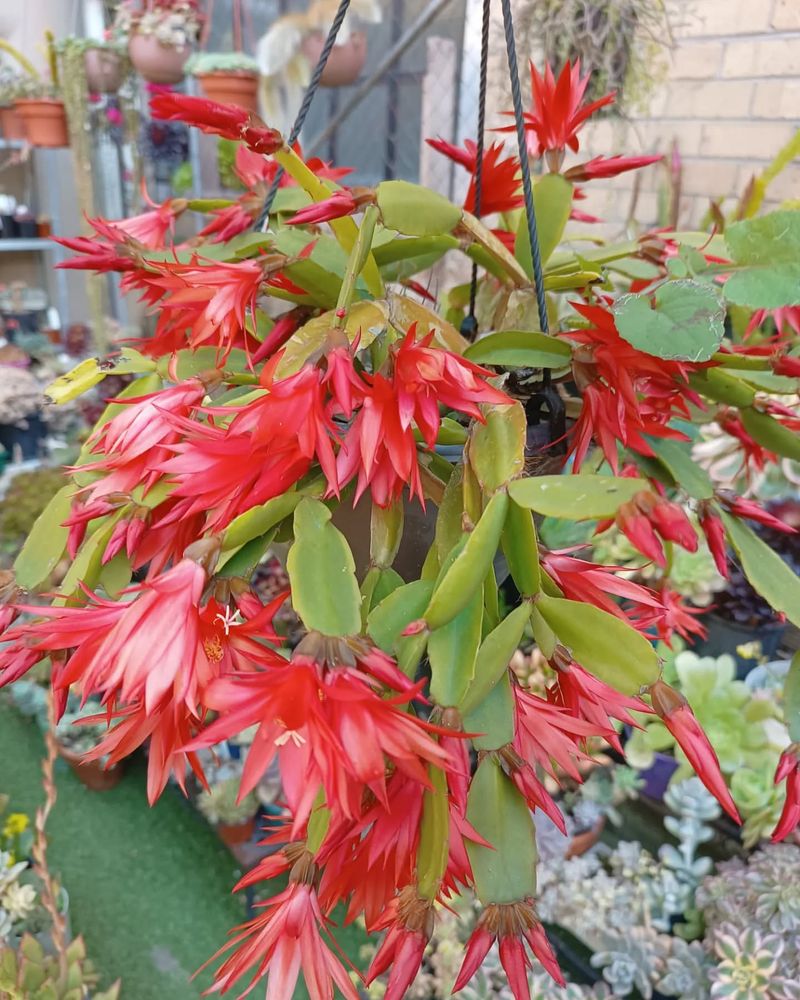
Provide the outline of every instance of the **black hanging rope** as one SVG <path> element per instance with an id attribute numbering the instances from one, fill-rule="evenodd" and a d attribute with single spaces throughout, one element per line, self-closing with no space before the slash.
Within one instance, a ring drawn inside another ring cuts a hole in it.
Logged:
<path id="1" fill-rule="evenodd" d="M 549 332 L 548 316 L 540 249 L 534 208 L 530 167 L 527 150 L 523 109 L 510 0 L 501 0 L 514 115 L 518 145 L 526 218 L 531 250 L 532 265 L 541 332 Z M 549 381 L 549 369 L 544 369 L 545 382 Z"/>
<path id="2" fill-rule="evenodd" d="M 484 147 L 485 147 L 485 116 L 488 70 L 488 59 L 491 0 L 483 0 L 478 109 L 478 118 L 476 142 L 476 159 L 474 193 L 474 216 L 481 218 Z M 470 339 L 474 339 L 477 332 L 477 323 L 475 312 L 478 277 L 478 264 L 473 260 L 470 290 L 469 311 L 460 331 Z"/>
<path id="3" fill-rule="evenodd" d="M 340 29 L 350 6 L 350 0 L 340 0 L 338 9 L 330 28 L 296 118 L 287 141 L 289 146 L 293 146 L 298 139 L 317 90 L 330 54 L 335 43 Z M 283 166 L 279 168 L 268 191 L 261 212 L 254 225 L 254 229 L 261 230 L 266 228 L 270 211 L 284 173 Z"/>

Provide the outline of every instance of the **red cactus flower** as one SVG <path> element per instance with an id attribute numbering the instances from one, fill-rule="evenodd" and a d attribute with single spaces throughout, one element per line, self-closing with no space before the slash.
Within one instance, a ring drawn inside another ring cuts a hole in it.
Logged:
<path id="1" fill-rule="evenodd" d="M 273 760 L 278 758 L 285 793 L 294 818 L 294 833 L 306 822 L 319 790 L 324 788 L 327 801 L 336 818 L 360 816 L 362 791 L 367 786 L 380 802 L 386 802 L 386 758 L 413 779 L 427 785 L 426 763 L 446 767 L 449 755 L 430 737 L 436 729 L 399 709 L 418 693 L 418 687 L 408 690 L 405 678 L 402 693 L 382 699 L 367 674 L 353 667 L 326 668 L 326 654 L 317 651 L 318 661 L 305 652 L 323 639 L 312 632 L 296 650 L 292 661 L 261 672 L 224 677 L 212 684 L 205 697 L 206 704 L 221 714 L 188 748 L 192 750 L 211 745 L 252 726 L 258 726 L 242 775 L 241 795 L 253 789 Z"/>
<path id="2" fill-rule="evenodd" d="M 717 756 L 686 700 L 682 695 L 659 679 L 649 689 L 653 708 L 682 750 L 701 781 L 735 822 L 741 823 L 741 819 L 721 771 Z"/>
<path id="3" fill-rule="evenodd" d="M 528 970 L 533 966 L 523 945 L 526 941 L 535 956 L 549 974 L 559 985 L 564 986 L 565 982 L 553 950 L 530 902 L 521 901 L 509 904 L 491 904 L 485 908 L 467 944 L 464 960 L 453 988 L 454 993 L 462 989 L 479 969 L 494 942 L 499 941 L 499 955 L 515 1000 L 530 1000 L 530 988 L 528 980 Z"/>
<path id="4" fill-rule="evenodd" d="M 633 157 L 615 156 L 609 157 L 597 156 L 583 164 L 569 168 L 564 174 L 565 179 L 574 182 L 584 182 L 595 179 L 615 177 L 622 173 L 644 167 L 663 160 L 663 155 Z"/>
<path id="5" fill-rule="evenodd" d="M 515 210 L 523 204 L 519 160 L 513 155 L 502 158 L 505 148 L 502 143 L 493 143 L 483 152 L 480 214 L 484 216 Z M 477 144 L 471 140 L 466 140 L 463 148 L 455 146 L 441 139 L 426 139 L 430 146 L 466 169 L 471 174 L 470 183 L 464 202 L 464 208 L 473 214 L 476 209 L 476 190 Z"/>
<path id="6" fill-rule="evenodd" d="M 726 535 L 724 525 L 718 513 L 708 504 L 702 504 L 698 511 L 700 526 L 705 536 L 711 553 L 718 571 L 723 577 L 728 578 L 728 565 Z"/>
<path id="7" fill-rule="evenodd" d="M 242 977 L 251 976 L 245 993 L 249 993 L 264 975 L 268 976 L 267 996 L 272 1000 L 290 1000 L 294 993 L 301 968 L 309 994 L 313 998 L 332 1000 L 334 984 L 347 1000 L 358 1000 L 358 995 L 344 967 L 323 940 L 322 932 L 326 925 L 313 885 L 304 879 L 291 881 L 287 888 L 264 903 L 258 904 L 260 911 L 257 916 L 234 930 L 232 940 L 209 961 L 214 960 L 231 948 L 235 949 L 216 971 L 214 981 L 208 992 L 224 994 Z M 309 863 L 308 868 L 313 872 L 313 865 Z"/>
<path id="8" fill-rule="evenodd" d="M 284 146 L 283 138 L 278 131 L 266 125 L 258 116 L 235 105 L 225 104 L 201 98 L 173 93 L 156 95 L 150 102 L 150 111 L 154 119 L 181 121 L 198 128 L 205 133 L 243 142 L 253 153 L 272 154 Z"/>
<path id="9" fill-rule="evenodd" d="M 384 1000 L 402 1000 L 420 967 L 425 949 L 433 931 L 434 917 L 432 903 L 419 897 L 414 886 L 406 886 L 388 909 L 377 929 L 387 929 L 387 934 L 374 957 L 366 976 L 367 985 L 392 966 Z"/>
<path id="10" fill-rule="evenodd" d="M 621 753 L 621 744 L 612 720 L 636 727 L 642 728 L 634 717 L 630 715 L 631 711 L 649 713 L 651 709 L 640 699 L 623 695 L 585 670 L 557 648 L 556 654 L 550 661 L 556 672 L 556 682 L 548 688 L 546 694 L 548 701 L 569 711 L 573 718 L 586 720 L 616 749 Z"/>
<path id="11" fill-rule="evenodd" d="M 750 318 L 745 333 L 745 337 L 749 337 L 755 330 L 760 328 L 768 319 L 772 320 L 779 334 L 793 333 L 800 337 L 800 306 L 787 306 L 769 310 L 765 309 L 755 310 Z"/>
<path id="12" fill-rule="evenodd" d="M 342 188 L 324 200 L 311 203 L 310 205 L 298 211 L 287 221 L 291 225 L 303 225 L 318 224 L 350 215 L 357 211 L 362 203 L 348 188 Z"/>
<path id="13" fill-rule="evenodd" d="M 798 529 L 776 517 L 753 500 L 749 500 L 730 494 L 725 491 L 718 491 L 717 498 L 721 505 L 731 514 L 737 517 L 748 519 L 764 525 L 774 530 L 790 534 L 796 533 Z"/>
<path id="14" fill-rule="evenodd" d="M 794 743 L 785 749 L 780 758 L 775 775 L 775 784 L 786 782 L 786 796 L 781 815 L 771 837 L 773 843 L 782 841 L 800 825 L 800 744 Z"/>
<path id="15" fill-rule="evenodd" d="M 660 538 L 677 543 L 690 552 L 696 552 L 699 544 L 696 531 L 682 507 L 649 490 L 642 490 L 629 501 L 621 505 L 614 520 L 618 528 L 638 550 L 661 566 L 666 566 L 666 559 Z M 612 522 L 604 521 L 598 524 L 597 531 L 603 531 Z"/>
<path id="16" fill-rule="evenodd" d="M 584 95 L 590 80 L 590 74 L 581 77 L 580 59 L 573 65 L 567 60 L 557 79 L 548 64 L 542 78 L 531 61 L 530 65 L 532 96 L 532 107 L 525 115 L 525 127 L 528 134 L 528 149 L 530 154 L 540 157 L 548 151 L 562 157 L 566 146 L 576 153 L 579 148 L 578 132 L 595 111 L 614 102 L 615 92 L 610 93 L 594 101 L 583 104 Z M 506 126 L 498 131 L 513 131 L 514 126 Z M 504 112 L 511 117 L 514 112 Z"/>

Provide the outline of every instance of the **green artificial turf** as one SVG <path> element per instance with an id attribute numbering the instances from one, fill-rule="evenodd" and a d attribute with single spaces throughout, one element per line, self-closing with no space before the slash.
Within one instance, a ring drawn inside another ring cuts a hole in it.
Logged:
<path id="1" fill-rule="evenodd" d="M 146 805 L 144 761 L 134 760 L 121 783 L 114 790 L 98 793 L 87 790 L 60 760 L 57 764 L 58 801 L 48 824 L 50 870 L 61 878 L 69 894 L 72 932 L 84 935 L 89 955 L 107 986 L 117 977 L 122 979 L 122 1000 L 195 1000 L 211 982 L 208 970 L 191 983 L 189 976 L 225 942 L 227 931 L 244 919 L 244 900 L 230 895 L 238 874 L 236 862 L 201 815 L 175 791 L 169 788 L 152 810 Z M 42 799 L 40 764 L 44 744 L 37 728 L 11 708 L 0 703 L 0 791 L 10 795 L 10 809 L 32 814 Z M 356 928 L 346 928 L 336 935 L 343 950 L 354 959 L 364 939 Z M 298 988 L 296 998 L 307 996 Z"/>

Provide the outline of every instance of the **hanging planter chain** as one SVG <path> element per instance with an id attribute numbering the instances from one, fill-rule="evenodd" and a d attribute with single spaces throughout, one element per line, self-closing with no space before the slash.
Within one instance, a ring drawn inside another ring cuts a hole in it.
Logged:
<path id="1" fill-rule="evenodd" d="M 527 227 L 531 250 L 533 274 L 541 332 L 548 333 L 549 327 L 541 257 L 534 207 L 531 176 L 526 144 L 524 116 L 510 0 L 500 0 L 503 16 L 505 38 Z M 490 15 L 491 0 L 483 0 L 478 111 L 474 200 L 475 215 L 480 218 L 482 200 L 485 117 L 487 82 Z M 351 0 L 341 0 L 288 139 L 290 147 L 297 141 L 318 88 L 326 65 L 349 7 Z M 254 225 L 255 230 L 264 231 L 268 224 L 269 214 L 284 173 L 280 166 L 267 194 L 260 214 Z M 477 332 L 475 313 L 478 273 L 477 263 L 473 262 L 470 292 L 469 312 L 461 331 L 473 338 Z M 550 383 L 549 370 L 545 369 L 543 375 L 544 384 Z"/>
<path id="2" fill-rule="evenodd" d="M 350 6 L 350 0 L 341 0 L 330 28 L 296 118 L 287 141 L 290 148 L 297 141 L 318 88 L 330 54 L 336 41 L 340 29 Z M 284 169 L 280 166 L 268 191 L 260 214 L 254 227 L 257 231 L 266 231 L 270 211 L 284 174 Z"/>

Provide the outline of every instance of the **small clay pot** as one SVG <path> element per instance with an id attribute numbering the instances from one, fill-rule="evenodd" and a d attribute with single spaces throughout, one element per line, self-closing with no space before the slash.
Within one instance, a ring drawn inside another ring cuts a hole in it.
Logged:
<path id="1" fill-rule="evenodd" d="M 185 75 L 184 67 L 191 53 L 191 48 L 187 46 L 181 49 L 163 45 L 155 36 L 135 33 L 129 38 L 128 51 L 133 66 L 142 77 L 149 82 L 159 84 L 176 84 L 182 81 Z"/>
<path id="2" fill-rule="evenodd" d="M 254 816 L 243 823 L 237 824 L 230 824 L 218 823 L 215 828 L 222 841 L 231 848 L 250 841 L 254 833 L 256 820 Z"/>
<path id="3" fill-rule="evenodd" d="M 248 71 L 221 71 L 204 74 L 198 74 L 196 78 L 199 82 L 204 95 L 210 100 L 235 105 L 249 112 L 258 114 L 258 74 Z"/>
<path id="4" fill-rule="evenodd" d="M 606 816 L 601 816 L 594 826 L 590 829 L 581 833 L 574 835 L 571 839 L 565 855 L 566 859 L 582 856 L 598 843 L 606 824 Z"/>
<path id="5" fill-rule="evenodd" d="M 107 791 L 115 787 L 120 782 L 123 775 L 123 766 L 118 764 L 109 769 L 105 769 L 101 761 L 97 760 L 84 762 L 82 757 L 60 744 L 58 746 L 59 754 L 67 763 L 70 768 L 84 786 L 93 791 Z"/>
<path id="6" fill-rule="evenodd" d="M 98 48 L 91 48 L 86 51 L 84 61 L 88 88 L 90 92 L 106 94 L 116 93 L 121 85 L 123 77 L 123 62 L 119 53 L 108 49 Z"/>
<path id="7" fill-rule="evenodd" d="M 25 124 L 21 116 L 13 104 L 0 107 L 0 130 L 4 139 L 11 141 L 17 141 L 25 139 Z"/>
<path id="8" fill-rule="evenodd" d="M 334 45 L 331 51 L 320 81 L 321 85 L 327 87 L 340 87 L 354 83 L 363 69 L 367 59 L 367 39 L 363 31 L 353 31 L 347 41 L 340 45 Z M 316 32 L 303 39 L 302 50 L 312 69 L 316 66 L 325 42 L 325 35 Z"/>
<path id="9" fill-rule="evenodd" d="M 63 101 L 51 99 L 20 99 L 15 102 L 15 107 L 23 119 L 25 130 L 25 137 L 29 144 L 36 147 L 57 148 L 69 146 L 69 139 L 65 107 Z"/>

